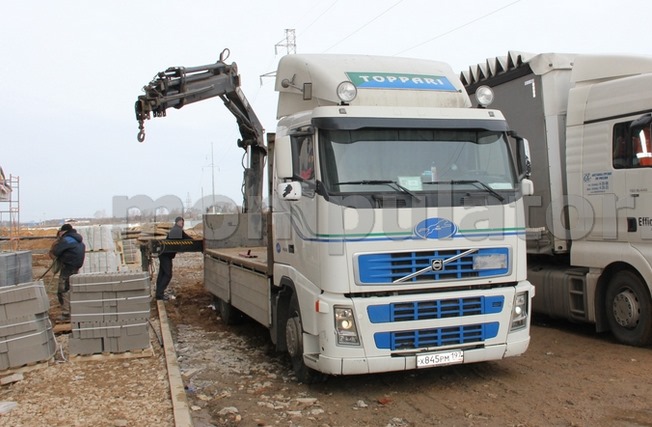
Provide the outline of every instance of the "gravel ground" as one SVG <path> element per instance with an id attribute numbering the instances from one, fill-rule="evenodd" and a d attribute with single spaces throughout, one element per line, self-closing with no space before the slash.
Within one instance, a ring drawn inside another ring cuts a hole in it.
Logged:
<path id="1" fill-rule="evenodd" d="M 652 426 L 652 371 L 652 351 L 648 348 L 634 348 L 618 344 L 607 334 L 596 334 L 588 327 L 537 319 L 532 329 L 532 343 L 523 356 L 499 361 L 406 372 L 331 378 L 325 383 L 307 385 L 296 382 L 286 356 L 274 352 L 266 329 L 250 320 L 236 326 L 224 326 L 211 306 L 212 299 L 203 288 L 202 254 L 179 254 L 175 260 L 175 275 L 171 287 L 177 298 L 166 303 L 179 363 L 195 427 L 231 426 L 346 427 L 351 426 L 390 427 L 435 426 L 620 426 L 629 427 Z M 153 356 L 134 359 L 77 362 L 63 359 L 60 353 L 44 367 L 25 372 L 23 380 L 0 387 L 0 401 L 17 403 L 16 407 L 0 417 L 0 427 L 98 426 L 102 427 L 149 426 L 173 427 L 174 423 L 164 357 L 156 336 L 152 332 Z M 65 357 L 66 334 L 57 337 Z"/>
<path id="2" fill-rule="evenodd" d="M 161 348 L 157 345 L 153 346 L 152 356 L 138 358 L 106 357 L 99 361 L 92 361 L 87 358 L 76 356 L 69 358 L 67 352 L 68 334 L 57 335 L 58 350 L 53 360 L 27 368 L 22 374 L 23 380 L 0 387 L 0 402 L 12 402 L 18 405 L 0 417 L 0 426 L 14 427 L 89 426 L 105 427 L 148 426 L 173 427 L 174 422 L 165 361 Z"/>

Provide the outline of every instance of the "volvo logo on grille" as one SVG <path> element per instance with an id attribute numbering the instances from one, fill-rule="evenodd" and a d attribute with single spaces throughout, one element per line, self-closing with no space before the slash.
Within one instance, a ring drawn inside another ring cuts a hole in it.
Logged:
<path id="1" fill-rule="evenodd" d="M 433 259 L 431 264 L 433 272 L 434 271 L 441 271 L 443 268 L 444 264 L 443 260 L 439 259 Z"/>
<path id="2" fill-rule="evenodd" d="M 423 239 L 444 239 L 453 236 L 457 231 L 457 226 L 451 221 L 447 219 L 434 217 L 435 218 L 428 218 L 417 224 L 414 230 L 415 235 Z"/>

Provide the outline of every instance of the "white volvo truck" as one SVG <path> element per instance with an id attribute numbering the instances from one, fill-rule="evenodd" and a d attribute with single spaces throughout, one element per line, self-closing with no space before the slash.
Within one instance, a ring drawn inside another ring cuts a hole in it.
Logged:
<path id="1" fill-rule="evenodd" d="M 532 153 L 532 178 L 536 193 L 526 199 L 529 263 L 528 278 L 536 286 L 535 311 L 576 322 L 595 323 L 597 331 L 611 331 L 617 340 L 628 345 L 645 346 L 652 343 L 652 153 L 650 133 L 652 120 L 652 57 L 618 55 L 536 54 L 509 52 L 505 57 L 493 58 L 462 73 L 462 79 L 470 95 L 479 92 L 482 85 L 492 87 L 495 97 L 494 106 L 502 111 L 513 128 L 529 140 Z"/>
<path id="2" fill-rule="evenodd" d="M 355 55 L 293 55 L 282 57 L 277 70 L 275 90 L 279 92 L 276 132 L 261 143 L 258 121 L 236 114 L 245 143 L 238 141 L 253 161 L 245 171 L 245 213 L 204 216 L 205 287 L 214 295 L 223 321 L 234 322 L 243 313 L 267 327 L 278 350 L 288 352 L 298 379 L 306 383 L 331 375 L 367 374 L 500 359 L 525 353 L 530 339 L 530 307 L 535 288 L 526 280 L 525 233 L 523 196 L 533 191 L 528 175 L 527 142 L 513 134 L 500 111 L 471 107 L 471 102 L 455 72 L 445 63 L 425 60 Z M 221 61 L 217 65 L 160 73 L 136 104 L 141 124 L 150 111 L 160 116 L 180 99 L 196 101 L 216 87 L 202 82 L 236 68 Z M 247 110 L 251 109 L 240 91 L 230 86 L 222 97 L 231 111 L 233 98 Z M 268 179 L 271 204 L 268 210 L 256 201 L 264 179 Z M 268 177 L 261 172 L 261 154 L 267 154 Z"/>

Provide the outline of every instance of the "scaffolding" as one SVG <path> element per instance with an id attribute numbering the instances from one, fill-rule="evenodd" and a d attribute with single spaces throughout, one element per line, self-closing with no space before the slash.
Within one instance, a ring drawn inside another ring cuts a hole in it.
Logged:
<path id="1" fill-rule="evenodd" d="M 0 251 L 17 251 L 20 238 L 20 189 L 18 176 L 9 175 L 0 181 Z"/>

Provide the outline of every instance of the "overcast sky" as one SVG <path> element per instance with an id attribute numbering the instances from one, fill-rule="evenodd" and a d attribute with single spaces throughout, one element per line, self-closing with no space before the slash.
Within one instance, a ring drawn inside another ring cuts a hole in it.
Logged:
<path id="1" fill-rule="evenodd" d="M 144 85 L 168 66 L 193 66 L 215 63 L 224 47 L 232 52 L 227 62 L 237 62 L 245 94 L 268 132 L 274 132 L 276 99 L 273 79 L 259 77 L 273 71 L 286 48 L 274 46 L 284 41 L 286 29 L 295 29 L 297 53 L 351 53 L 428 58 L 450 63 L 456 72 L 512 50 L 531 52 L 624 53 L 650 55 L 651 0 L 602 1 L 598 0 L 470 0 L 455 2 L 424 0 L 250 0 L 230 1 L 116 0 L 101 2 L 82 0 L 5 1 L 0 19 L 0 121 L 1 125 L 0 163 L 6 174 L 20 177 L 20 222 L 113 215 L 112 197 L 145 195 L 156 199 L 170 194 L 193 205 L 213 191 L 241 203 L 242 151 L 235 144 L 239 136 L 235 120 L 218 98 L 169 111 L 167 117 L 146 121 L 146 142 L 138 143 L 134 104 Z"/>

